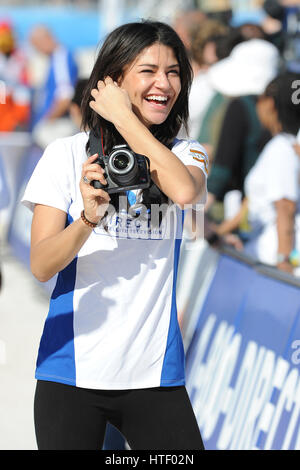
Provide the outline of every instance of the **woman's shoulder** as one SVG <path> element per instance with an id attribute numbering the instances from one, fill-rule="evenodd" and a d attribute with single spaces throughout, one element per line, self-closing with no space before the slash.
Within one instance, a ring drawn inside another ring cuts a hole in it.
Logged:
<path id="1" fill-rule="evenodd" d="M 68 159 L 70 158 L 75 160 L 82 159 L 82 157 L 86 152 L 86 144 L 88 139 L 88 135 L 84 132 L 80 132 L 76 134 L 71 136 L 58 138 L 53 141 L 49 144 L 45 150 L 45 154 L 52 157 L 56 157 L 61 160 L 63 158 Z"/>
<path id="2" fill-rule="evenodd" d="M 186 165 L 190 166 L 190 165 L 199 167 L 203 172 L 207 178 L 208 173 L 209 163 L 209 159 L 206 151 L 204 147 L 197 140 L 185 139 L 176 139 L 173 143 L 172 152 Z"/>
<path id="3" fill-rule="evenodd" d="M 206 151 L 203 145 L 200 144 L 197 140 L 193 139 L 183 139 L 175 138 L 173 142 L 172 151 L 185 152 L 190 152 L 194 149 L 204 153 L 206 156 Z"/>
<path id="4" fill-rule="evenodd" d="M 295 137 L 289 134 L 281 133 L 279 133 L 270 139 L 266 146 L 270 149 L 274 150 L 278 149 L 279 151 L 283 148 L 287 150 L 293 150 L 293 145 L 295 141 Z"/>
<path id="5" fill-rule="evenodd" d="M 295 142 L 295 137 L 288 134 L 280 133 L 270 139 L 270 140 L 263 149 L 262 154 L 265 158 L 265 159 L 269 159 L 274 162 L 275 160 L 280 161 L 287 163 L 288 160 L 295 161 L 296 164 L 299 158 L 297 156 L 293 146 Z"/>
<path id="6" fill-rule="evenodd" d="M 81 148 L 83 144 L 85 146 L 86 143 L 88 139 L 88 134 L 85 132 L 79 132 L 75 134 L 70 136 L 64 137 L 59 138 L 54 141 L 55 142 L 64 146 L 71 148 L 77 147 Z"/>

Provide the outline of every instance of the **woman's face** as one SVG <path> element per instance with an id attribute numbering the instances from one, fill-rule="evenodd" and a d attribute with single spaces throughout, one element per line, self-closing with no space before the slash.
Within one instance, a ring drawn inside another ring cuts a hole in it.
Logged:
<path id="1" fill-rule="evenodd" d="M 181 89 L 180 72 L 179 64 L 172 49 L 159 43 L 156 43 L 144 49 L 133 62 L 126 67 L 122 77 L 119 81 L 119 85 L 128 92 L 132 105 L 133 110 L 142 122 L 148 127 L 161 124 L 166 120 L 173 106 L 177 99 Z"/>
<path id="2" fill-rule="evenodd" d="M 278 118 L 278 114 L 275 107 L 274 100 L 272 97 L 261 95 L 257 101 L 256 108 L 257 114 L 260 121 L 263 126 L 267 129 L 274 135 L 280 131 L 280 124 Z"/>

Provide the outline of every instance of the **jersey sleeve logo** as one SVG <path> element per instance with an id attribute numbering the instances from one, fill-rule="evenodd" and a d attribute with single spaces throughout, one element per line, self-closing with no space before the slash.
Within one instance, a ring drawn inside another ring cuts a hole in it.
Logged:
<path id="1" fill-rule="evenodd" d="M 190 149 L 190 151 L 193 155 L 192 156 L 193 159 L 203 164 L 204 166 L 205 172 L 207 176 L 208 174 L 208 159 L 207 155 L 199 150 L 194 149 Z"/>

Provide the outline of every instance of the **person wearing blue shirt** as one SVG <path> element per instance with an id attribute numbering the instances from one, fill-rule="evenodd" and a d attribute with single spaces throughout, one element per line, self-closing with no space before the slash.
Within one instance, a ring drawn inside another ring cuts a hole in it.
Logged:
<path id="1" fill-rule="evenodd" d="M 78 67 L 71 51 L 59 43 L 50 31 L 45 26 L 36 26 L 31 33 L 30 38 L 31 43 L 37 51 L 45 55 L 49 58 L 49 67 L 45 82 L 41 89 L 36 91 L 33 98 L 32 121 L 33 131 L 37 125 L 43 124 L 49 124 L 53 125 L 59 119 L 66 119 L 58 124 L 63 131 L 64 135 L 68 135 L 70 127 L 69 112 L 70 103 L 74 93 L 74 89 L 78 78 Z M 60 134 L 53 137 L 61 137 L 62 135 Z M 64 129 L 67 123 L 67 128 L 65 132 Z M 53 136 L 51 133 L 51 141 Z"/>

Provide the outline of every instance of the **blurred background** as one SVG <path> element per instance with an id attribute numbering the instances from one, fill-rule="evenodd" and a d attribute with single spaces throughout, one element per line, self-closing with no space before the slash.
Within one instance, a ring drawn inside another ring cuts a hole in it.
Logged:
<path id="1" fill-rule="evenodd" d="M 0 0 L 0 273 L 0 450 L 36 449 L 32 408 L 35 384 L 34 373 L 37 350 L 55 278 L 43 285 L 30 274 L 29 259 L 31 213 L 19 203 L 30 175 L 47 145 L 56 138 L 72 135 L 80 131 L 80 104 L 82 93 L 100 47 L 107 34 L 118 25 L 146 18 L 167 22 L 174 27 L 185 44 L 194 72 L 194 80 L 191 89 L 189 135 L 182 129 L 178 137 L 200 140 L 208 154 L 208 201 L 199 218 L 192 214 L 185 228 L 178 285 L 178 313 L 187 355 L 187 386 L 207 448 L 216 449 L 300 449 L 299 413 L 300 313 L 299 289 L 300 255 L 300 167 L 300 0 L 68 0 L 4 1 Z M 123 438 L 108 427 L 106 449 L 127 448 Z M 245 362 L 251 347 L 256 347 L 246 371 Z"/>

